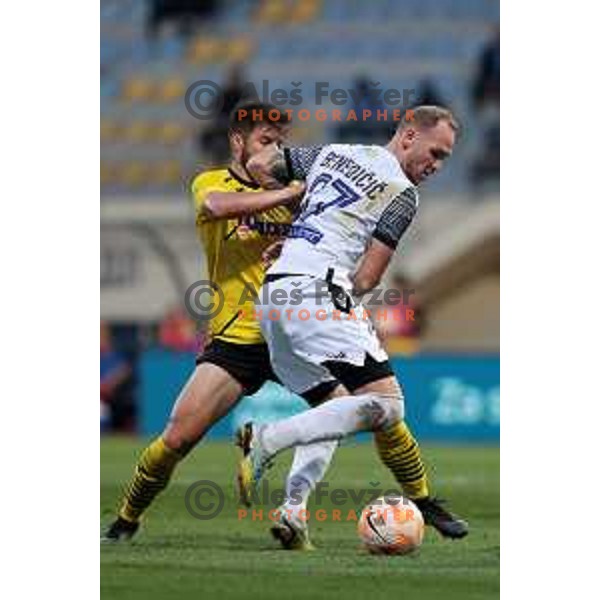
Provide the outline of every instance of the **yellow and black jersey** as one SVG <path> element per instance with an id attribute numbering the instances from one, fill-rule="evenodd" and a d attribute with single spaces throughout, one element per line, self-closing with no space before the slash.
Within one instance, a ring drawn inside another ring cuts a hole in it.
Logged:
<path id="1" fill-rule="evenodd" d="M 236 344 L 254 344 L 264 342 L 258 321 L 253 317 L 255 310 L 260 309 L 249 296 L 248 290 L 260 291 L 265 273 L 262 256 L 267 247 L 286 232 L 292 217 L 290 210 L 283 205 L 249 217 L 215 220 L 208 220 L 201 210 L 209 192 L 258 192 L 261 188 L 252 182 L 242 180 L 230 170 L 224 168 L 204 172 L 196 176 L 191 184 L 196 212 L 196 231 L 206 254 L 208 278 L 222 289 L 225 299 L 223 309 L 210 321 L 209 330 L 212 338 Z"/>

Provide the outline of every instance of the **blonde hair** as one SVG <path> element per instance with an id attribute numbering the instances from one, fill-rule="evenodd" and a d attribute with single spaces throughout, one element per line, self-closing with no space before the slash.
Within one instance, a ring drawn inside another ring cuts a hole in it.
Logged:
<path id="1" fill-rule="evenodd" d="M 413 126 L 424 128 L 431 128 L 436 126 L 439 121 L 446 121 L 455 132 L 458 132 L 460 128 L 458 121 L 450 110 L 439 106 L 431 105 L 422 105 L 414 108 L 406 110 L 399 125 L 398 129 L 401 130 Z"/>

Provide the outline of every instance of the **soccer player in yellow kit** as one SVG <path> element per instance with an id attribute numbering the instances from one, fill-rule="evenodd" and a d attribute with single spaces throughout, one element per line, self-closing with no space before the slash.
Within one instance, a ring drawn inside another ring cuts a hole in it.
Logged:
<path id="1" fill-rule="evenodd" d="M 141 454 L 115 519 L 103 535 L 102 541 L 118 541 L 131 538 L 138 530 L 141 517 L 157 495 L 166 487 L 176 466 L 216 422 L 230 411 L 244 395 L 254 394 L 267 380 L 278 381 L 270 365 L 268 348 L 262 337 L 259 324 L 254 318 L 255 306 L 250 298 L 244 305 L 238 302 L 249 285 L 258 291 L 262 285 L 265 271 L 263 255 L 276 239 L 285 235 L 292 216 L 290 208 L 304 190 L 303 185 L 293 182 L 281 189 L 264 191 L 251 179 L 245 167 L 249 158 L 267 146 L 284 140 L 290 125 L 282 111 L 279 119 L 271 120 L 267 117 L 276 107 L 258 102 L 238 106 L 233 112 L 229 134 L 232 159 L 228 167 L 204 172 L 193 179 L 192 188 L 196 212 L 196 228 L 207 258 L 209 279 L 221 288 L 225 299 L 223 309 L 209 322 L 210 341 L 204 352 L 197 357 L 196 368 L 180 393 L 164 430 Z M 393 441 L 397 449 L 388 460 L 394 462 L 394 473 L 408 497 L 428 496 L 427 478 L 417 445 L 408 428 L 404 425 Z M 286 491 L 300 492 L 305 503 L 315 482 L 321 479 L 337 446 L 336 442 L 297 447 Z M 310 546 L 306 533 L 296 530 L 283 520 L 272 527 L 273 533 L 285 548 L 302 549 Z M 308 392 L 304 397 L 311 406 L 337 395 L 347 393 L 343 386 L 333 383 Z M 294 471 L 300 476 L 294 482 Z"/>
<path id="2" fill-rule="evenodd" d="M 258 323 L 253 317 L 254 304 L 249 299 L 249 306 L 238 305 L 246 283 L 260 289 L 264 275 L 262 255 L 275 238 L 250 230 L 243 224 L 246 216 L 258 213 L 264 222 L 273 223 L 273 232 L 291 221 L 291 213 L 287 205 L 295 201 L 303 188 L 292 185 L 276 192 L 261 190 L 246 172 L 244 165 L 250 156 L 268 144 L 283 141 L 289 127 L 283 113 L 279 122 L 266 120 L 253 122 L 250 118 L 238 119 L 232 115 L 230 133 L 231 161 L 228 167 L 206 171 L 196 176 L 191 185 L 196 214 L 196 228 L 207 259 L 209 279 L 221 287 L 225 300 L 223 308 L 209 323 L 210 342 L 204 352 L 198 356 L 196 368 L 180 393 L 164 431 L 142 453 L 116 519 L 103 537 L 113 540 L 130 537 L 137 529 L 142 514 L 161 490 L 165 488 L 176 465 L 203 436 L 210 427 L 233 408 L 242 395 L 255 393 L 267 379 L 275 379 L 271 371 L 268 354 Z M 245 106 L 248 110 L 276 108 L 258 104 Z"/>
<path id="3" fill-rule="evenodd" d="M 281 111 L 278 118 L 270 119 L 268 114 L 279 110 L 274 106 L 258 102 L 238 106 L 232 115 L 229 134 L 231 161 L 228 168 L 216 169 L 199 174 L 191 183 L 196 213 L 196 228 L 207 258 L 209 279 L 220 287 L 224 297 L 224 307 L 209 322 L 210 342 L 203 353 L 197 357 L 196 368 L 180 393 L 164 430 L 141 454 L 115 520 L 102 537 L 102 541 L 117 541 L 130 538 L 138 529 L 141 516 L 161 490 L 166 487 L 175 467 L 202 438 L 211 426 L 232 409 L 243 395 L 252 395 L 268 380 L 278 381 L 270 366 L 268 349 L 254 317 L 255 307 L 251 298 L 244 303 L 239 302 L 249 286 L 256 291 L 262 286 L 265 270 L 263 255 L 275 241 L 283 236 L 293 214 L 288 206 L 298 200 L 304 189 L 303 184 L 293 183 L 280 190 L 262 190 L 249 176 L 244 166 L 248 159 L 267 145 L 283 141 L 289 129 L 289 120 Z M 311 402 L 319 402 L 330 396 L 334 385 L 306 399 Z M 326 469 L 327 463 L 318 468 Z"/>

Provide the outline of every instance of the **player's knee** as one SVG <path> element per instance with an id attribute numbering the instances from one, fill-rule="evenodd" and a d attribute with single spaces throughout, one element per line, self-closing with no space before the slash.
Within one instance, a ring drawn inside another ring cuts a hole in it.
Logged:
<path id="1" fill-rule="evenodd" d="M 403 420 L 404 418 L 404 399 L 400 390 L 398 394 L 386 396 L 379 396 L 377 399 L 377 403 L 379 407 L 379 412 L 380 418 L 374 422 L 374 429 L 386 428 Z"/>
<path id="2" fill-rule="evenodd" d="M 386 425 L 391 425 L 401 421 L 404 419 L 404 400 L 401 394 L 397 396 L 393 397 L 387 399 L 388 405 L 388 416 Z"/>
<path id="3" fill-rule="evenodd" d="M 178 452 L 183 442 L 183 439 L 179 431 L 175 428 L 171 427 L 167 427 L 162 433 L 162 437 L 165 444 L 169 449 Z"/>
<path id="4" fill-rule="evenodd" d="M 183 456 L 187 454 L 196 444 L 200 440 L 192 440 L 185 436 L 181 428 L 169 425 L 165 430 L 162 435 L 163 440 L 166 446 L 171 450 L 178 453 Z"/>

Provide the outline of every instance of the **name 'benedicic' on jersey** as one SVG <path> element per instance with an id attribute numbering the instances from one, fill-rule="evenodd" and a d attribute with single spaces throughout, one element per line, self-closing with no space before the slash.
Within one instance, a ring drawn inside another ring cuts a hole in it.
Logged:
<path id="1" fill-rule="evenodd" d="M 351 287 L 350 276 L 365 252 L 371 239 L 376 239 L 392 248 L 396 248 L 400 238 L 412 222 L 418 206 L 417 190 L 404 173 L 396 157 L 382 146 L 334 144 L 321 147 L 286 149 L 286 159 L 293 177 L 306 179 L 307 191 L 279 258 L 270 269 L 269 273 L 299 273 L 324 278 L 329 268 L 334 270 L 334 281 L 347 288 Z"/>

